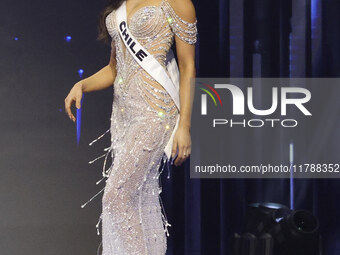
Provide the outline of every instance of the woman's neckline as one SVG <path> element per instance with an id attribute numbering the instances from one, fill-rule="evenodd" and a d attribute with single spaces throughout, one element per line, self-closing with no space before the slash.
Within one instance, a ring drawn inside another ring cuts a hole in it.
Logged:
<path id="1" fill-rule="evenodd" d="M 128 28 L 130 23 L 129 21 L 131 21 L 134 16 L 139 12 L 146 8 L 154 7 L 158 8 L 158 7 L 162 6 L 162 5 L 164 1 L 165 0 L 161 0 L 161 2 L 157 5 L 153 4 L 151 5 L 147 5 L 139 7 L 138 9 L 128 16 L 127 5 L 127 1 L 125 1 L 126 7 L 126 11 L 127 23 Z"/>

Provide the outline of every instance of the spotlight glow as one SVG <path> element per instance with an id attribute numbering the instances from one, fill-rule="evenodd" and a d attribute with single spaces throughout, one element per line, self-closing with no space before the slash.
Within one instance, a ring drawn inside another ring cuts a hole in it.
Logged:
<path id="1" fill-rule="evenodd" d="M 72 38 L 71 36 L 67 36 L 64 38 L 66 42 L 70 42 Z"/>
<path id="2" fill-rule="evenodd" d="M 84 70 L 83 69 L 79 69 L 78 72 L 78 73 L 81 78 L 84 72 Z"/>

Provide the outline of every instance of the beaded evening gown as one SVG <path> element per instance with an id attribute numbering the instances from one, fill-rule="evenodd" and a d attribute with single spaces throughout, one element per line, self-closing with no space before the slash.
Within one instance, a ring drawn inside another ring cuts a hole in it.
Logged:
<path id="1" fill-rule="evenodd" d="M 99 192 L 104 191 L 102 199 L 102 213 L 96 226 L 99 235 L 98 226 L 102 220 L 102 255 L 161 255 L 166 253 L 167 246 L 166 235 L 169 224 L 164 213 L 162 213 L 162 202 L 160 198 L 161 188 L 159 184 L 161 171 L 159 170 L 161 163 L 167 160 L 164 150 L 174 127 L 179 113 L 175 103 L 165 89 L 148 74 L 134 59 L 126 48 L 118 33 L 114 10 L 107 16 L 106 21 L 107 30 L 112 38 L 111 51 L 117 62 L 116 68 L 117 74 L 114 84 L 113 102 L 110 129 L 93 141 L 90 145 L 111 131 L 111 146 L 105 149 L 106 153 L 90 162 L 91 163 L 104 156 L 103 177 L 98 183 L 107 177 L 105 187 Z M 186 21 L 176 14 L 168 0 L 162 0 L 159 6 L 145 6 L 137 10 L 127 21 L 130 32 L 165 68 L 166 55 L 174 41 L 175 35 L 185 42 L 192 44 L 196 43 L 197 33 L 196 20 L 192 23 Z M 105 169 L 106 159 L 110 153 L 112 158 L 112 164 L 107 170 Z"/>

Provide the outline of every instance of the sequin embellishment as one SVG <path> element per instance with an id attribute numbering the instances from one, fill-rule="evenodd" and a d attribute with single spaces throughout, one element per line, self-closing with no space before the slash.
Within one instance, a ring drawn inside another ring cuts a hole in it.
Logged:
<path id="1" fill-rule="evenodd" d="M 174 102 L 166 90 L 147 73 L 143 69 L 128 52 L 118 33 L 115 21 L 115 9 L 107 16 L 106 21 L 107 30 L 112 38 L 112 52 L 115 52 L 117 77 L 114 82 L 114 88 L 111 121 L 110 128 L 88 145 L 90 145 L 103 138 L 107 133 L 111 133 L 111 146 L 104 149 L 105 153 L 90 161 L 89 164 L 103 158 L 102 177 L 96 184 L 105 183 L 103 188 L 81 207 L 84 207 L 102 192 L 102 212 L 96 225 L 98 236 L 100 221 L 102 225 L 102 255 L 162 255 L 166 254 L 169 223 L 164 210 L 160 195 L 162 191 L 160 176 L 169 160 L 164 152 L 165 147 L 175 125 L 179 113 Z M 197 35 L 196 21 L 192 24 L 180 18 L 166 0 L 162 0 L 161 4 L 157 6 L 145 6 L 137 10 L 128 20 L 128 24 L 130 31 L 141 44 L 165 67 L 166 55 L 174 41 L 175 34 L 182 40 L 190 44 L 195 44 Z M 111 166 L 107 167 L 107 159 L 111 155 L 112 161 Z"/>

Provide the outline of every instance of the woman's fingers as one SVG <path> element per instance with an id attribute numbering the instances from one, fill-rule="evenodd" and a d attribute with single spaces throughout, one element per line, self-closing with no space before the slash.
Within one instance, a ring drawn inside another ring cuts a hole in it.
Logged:
<path id="1" fill-rule="evenodd" d="M 188 148 L 187 156 L 188 158 L 191 153 L 191 146 L 188 147 Z"/>
<path id="2" fill-rule="evenodd" d="M 179 146 L 179 151 L 177 159 L 175 161 L 175 165 L 178 166 L 182 164 L 186 159 L 187 158 L 186 155 L 183 154 L 187 154 L 186 151 L 186 147 L 184 146 Z"/>
<path id="3" fill-rule="evenodd" d="M 75 118 L 73 114 L 72 115 L 71 107 L 73 100 L 72 100 L 67 97 L 65 100 L 65 111 L 69 117 L 73 122 L 75 122 Z"/>
<path id="4" fill-rule="evenodd" d="M 178 155 L 175 161 L 174 162 L 175 165 L 177 166 L 181 165 L 182 157 L 182 146 L 178 146 Z"/>
<path id="5" fill-rule="evenodd" d="M 74 123 L 76 120 L 75 116 L 72 113 L 72 112 L 71 108 L 73 103 L 75 103 L 75 105 L 79 110 L 81 106 L 81 101 L 83 93 L 82 88 L 82 86 L 80 82 L 79 82 L 75 84 L 65 99 L 65 112 Z"/>
<path id="6" fill-rule="evenodd" d="M 175 165 L 178 166 L 182 164 L 189 156 L 191 152 L 191 147 L 189 146 L 183 146 L 179 147 L 179 152 L 178 156 L 175 161 Z"/>
<path id="7" fill-rule="evenodd" d="M 81 101 L 81 97 L 79 96 L 77 96 L 76 101 L 76 106 L 79 110 L 81 106 L 80 101 Z"/>
<path id="8" fill-rule="evenodd" d="M 176 154 L 177 150 L 177 139 L 175 135 L 173 142 L 172 151 L 171 155 L 173 159 L 174 158 Z"/>
<path id="9" fill-rule="evenodd" d="M 179 161 L 180 165 L 184 162 L 184 161 L 186 158 L 184 154 L 185 152 L 185 147 L 183 146 L 181 146 L 180 153 L 181 157 L 180 155 L 180 163 Z"/>

